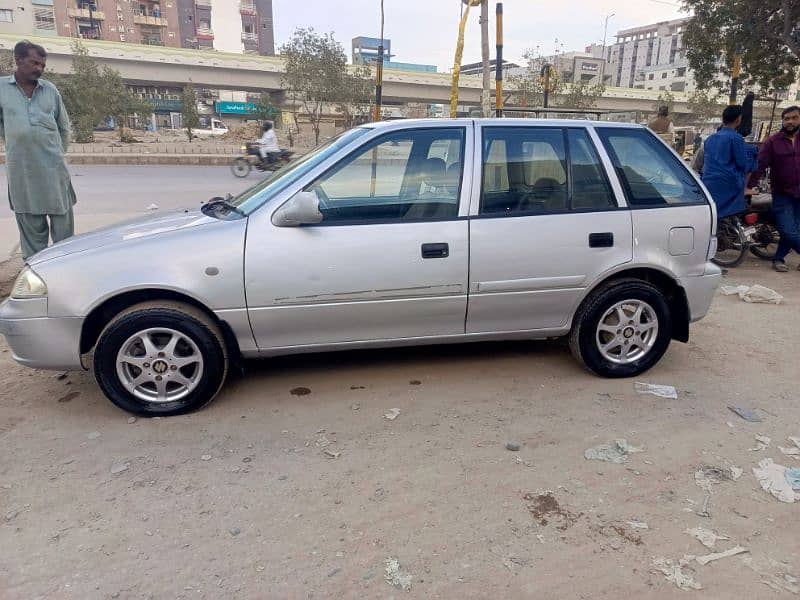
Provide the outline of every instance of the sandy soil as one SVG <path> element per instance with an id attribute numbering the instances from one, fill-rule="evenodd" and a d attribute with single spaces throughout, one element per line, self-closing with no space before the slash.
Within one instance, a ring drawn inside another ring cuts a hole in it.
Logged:
<path id="1" fill-rule="evenodd" d="M 726 283 L 762 283 L 786 296 L 783 306 L 745 304 L 736 297 L 718 297 L 708 318 L 694 326 L 690 344 L 674 344 L 658 367 L 639 380 L 678 387 L 677 401 L 635 394 L 632 380 L 601 380 L 581 370 L 561 343 L 486 344 L 286 358 L 251 364 L 245 377 L 233 377 L 213 405 L 189 417 L 132 421 L 103 398 L 88 373 L 65 376 L 18 367 L 0 341 L 0 596 L 5 599 L 54 598 L 618 598 L 623 594 L 636 598 L 783 598 L 798 594 L 800 504 L 781 503 L 761 489 L 751 470 L 764 457 L 791 467 L 800 463 L 777 450 L 800 432 L 797 342 L 800 331 L 800 273 L 776 274 L 752 260 L 729 274 Z M 682 573 L 692 575 L 703 590 L 684 592 L 653 567 L 653 561 L 723 551 L 740 545 L 749 552 L 701 565 L 692 560 Z M 620 464 L 586 460 L 583 450 L 620 438 L 645 449 Z M 703 467 L 718 467 L 707 508 L 710 517 L 700 517 L 706 493 L 694 479 Z M 708 550 L 684 530 L 700 526 L 730 537 Z M 756 409 L 764 422 L 750 424 L 728 410 L 729 404 Z M 399 570 L 386 582 L 386 560 L 398 560 Z M 752 452 L 759 434 L 771 437 L 769 447 Z M 731 465 L 744 470 L 738 479 L 729 478 Z M 383 417 L 393 407 L 401 411 L 394 421 Z M 507 442 L 519 443 L 520 451 L 506 450 Z"/>

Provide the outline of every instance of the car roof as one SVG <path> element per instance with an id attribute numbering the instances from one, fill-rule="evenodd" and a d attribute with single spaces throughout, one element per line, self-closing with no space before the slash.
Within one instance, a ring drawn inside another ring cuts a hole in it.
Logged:
<path id="1" fill-rule="evenodd" d="M 555 126 L 563 126 L 584 128 L 600 126 L 605 127 L 634 128 L 642 128 L 643 126 L 638 124 L 588 120 L 564 119 L 537 119 L 515 118 L 424 118 L 420 119 L 396 119 L 385 121 L 368 123 L 361 126 L 366 128 L 390 130 L 424 126 L 431 127 L 442 127 L 472 123 L 487 126 L 515 126 L 524 125 L 536 127 Z"/>

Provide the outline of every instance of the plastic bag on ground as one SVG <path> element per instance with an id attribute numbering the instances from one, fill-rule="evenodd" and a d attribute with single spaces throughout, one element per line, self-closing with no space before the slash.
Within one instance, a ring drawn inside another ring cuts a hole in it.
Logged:
<path id="1" fill-rule="evenodd" d="M 774 463 L 771 458 L 767 458 L 760 461 L 758 467 L 753 467 L 753 472 L 762 488 L 780 501 L 788 503 L 800 502 L 800 492 L 795 492 L 787 479 L 787 467 Z"/>

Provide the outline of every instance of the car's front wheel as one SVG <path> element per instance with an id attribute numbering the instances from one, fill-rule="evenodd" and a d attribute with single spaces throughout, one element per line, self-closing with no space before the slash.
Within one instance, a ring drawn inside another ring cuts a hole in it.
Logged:
<path id="1" fill-rule="evenodd" d="M 201 311 L 191 306 L 175 302 L 149 302 L 135 305 L 118 314 L 104 329 L 95 348 L 93 363 L 97 382 L 107 397 L 116 405 L 126 411 L 143 416 L 168 416 L 194 411 L 211 401 L 221 388 L 227 372 L 228 358 L 223 337 L 216 323 Z"/>
<path id="2" fill-rule="evenodd" d="M 626 280 L 613 283 L 598 290 L 584 303 L 576 316 L 570 338 L 570 347 L 574 356 L 593 372 L 606 377 L 632 377 L 644 372 L 654 366 L 667 350 L 671 339 L 671 318 L 669 304 L 664 294 L 656 287 L 644 281 L 636 280 Z"/>

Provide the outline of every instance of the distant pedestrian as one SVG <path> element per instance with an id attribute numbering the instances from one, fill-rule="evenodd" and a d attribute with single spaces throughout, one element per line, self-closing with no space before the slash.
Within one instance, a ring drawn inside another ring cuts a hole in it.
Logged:
<path id="1" fill-rule="evenodd" d="M 772 208 L 780 235 L 780 240 L 773 265 L 774 269 L 779 272 L 789 271 L 784 259 L 793 250 L 800 254 L 800 107 L 792 106 L 782 111 L 782 129 L 767 139 L 758 155 L 758 166 L 748 182 L 751 188 L 757 186 L 769 167 L 772 196 Z"/>
<path id="2" fill-rule="evenodd" d="M 651 130 L 660 135 L 671 133 L 674 131 L 674 127 L 669 115 L 669 110 L 668 106 L 664 105 L 658 109 L 657 117 L 649 122 L 648 126 Z"/>
<path id="3" fill-rule="evenodd" d="M 702 144 L 702 137 L 700 133 L 696 131 L 693 141 L 693 149 L 696 153 L 701 146 Z"/>
<path id="4" fill-rule="evenodd" d="M 18 225 L 22 255 L 26 259 L 47 246 L 50 236 L 54 243 L 74 235 L 73 207 L 76 198 L 64 156 L 69 142 L 70 124 L 61 96 L 54 84 L 41 78 L 46 62 L 46 51 L 41 46 L 22 40 L 14 48 L 16 71 L 11 76 L 0 79 L 0 135 L 5 139 L 9 201 Z"/>
<path id="5" fill-rule="evenodd" d="M 707 138 L 704 145 L 704 154 L 702 170 L 702 179 L 716 203 L 718 219 L 738 214 L 745 210 L 744 186 L 748 165 L 744 140 L 736 130 L 741 123 L 742 113 L 741 105 L 727 106 L 722 115 L 723 126 L 715 133 Z"/>

